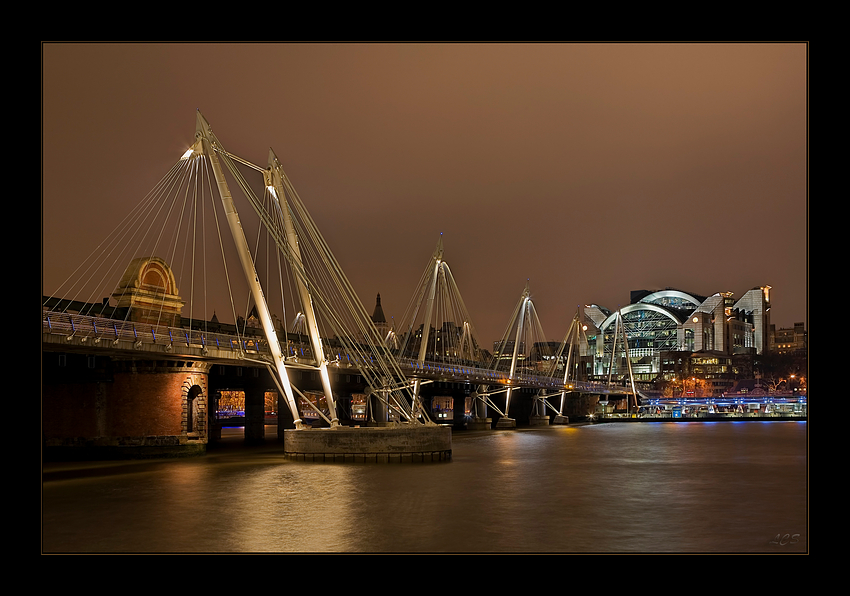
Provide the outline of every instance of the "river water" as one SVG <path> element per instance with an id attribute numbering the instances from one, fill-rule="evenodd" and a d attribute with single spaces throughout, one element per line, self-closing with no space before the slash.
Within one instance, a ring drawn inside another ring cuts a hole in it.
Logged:
<path id="1" fill-rule="evenodd" d="M 429 553 L 688 553 L 765 553 L 808 552 L 808 439 L 806 422 L 723 422 L 709 423 L 620 423 L 453 433 L 453 461 L 418 464 L 311 463 L 285 460 L 280 445 L 271 441 L 262 447 L 219 447 L 202 457 L 167 461 L 78 464 L 45 464 L 42 488 L 43 553 L 326 552 Z"/>

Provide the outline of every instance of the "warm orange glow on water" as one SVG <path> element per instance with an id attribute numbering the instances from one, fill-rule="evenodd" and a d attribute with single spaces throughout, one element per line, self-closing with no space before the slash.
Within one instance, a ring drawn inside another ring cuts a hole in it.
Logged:
<path id="1" fill-rule="evenodd" d="M 309 464 L 285 460 L 279 448 L 246 449 L 182 461 L 115 463 L 93 475 L 44 483 L 44 548 L 46 552 L 760 552 L 798 552 L 807 550 L 806 422 L 723 422 L 694 424 L 656 423 L 620 424 L 455 434 L 452 462 L 429 464 Z M 796 544 L 768 544 L 779 531 L 799 534 Z M 752 503 L 769 503 L 771 507 L 753 507 Z"/>

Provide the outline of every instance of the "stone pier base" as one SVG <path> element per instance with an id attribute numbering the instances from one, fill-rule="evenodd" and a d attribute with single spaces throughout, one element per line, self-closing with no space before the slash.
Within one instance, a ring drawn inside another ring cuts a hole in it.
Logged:
<path id="1" fill-rule="evenodd" d="M 503 429 L 516 428 L 516 420 L 512 418 L 506 417 L 502 417 L 497 421 L 495 429 Z"/>
<path id="2" fill-rule="evenodd" d="M 529 426 L 547 426 L 551 423 L 548 416 L 534 415 L 529 417 Z"/>
<path id="3" fill-rule="evenodd" d="M 565 425 L 569 424 L 569 418 L 568 416 L 560 415 L 556 415 L 553 420 L 551 424 L 558 425 Z"/>
<path id="4" fill-rule="evenodd" d="M 206 443 L 201 441 L 187 441 L 173 436 L 150 436 L 142 437 L 103 438 L 90 440 L 78 438 L 59 441 L 45 441 L 42 453 L 43 461 L 81 461 L 170 458 L 198 456 L 206 454 Z"/>
<path id="5" fill-rule="evenodd" d="M 355 462 L 375 462 L 382 463 L 405 462 L 446 461 L 451 459 L 452 445 L 451 428 L 446 426 L 415 426 L 398 425 L 390 427 L 364 427 L 358 428 L 344 427 L 300 430 L 288 429 L 284 431 L 284 454 L 289 459 L 305 461 Z"/>

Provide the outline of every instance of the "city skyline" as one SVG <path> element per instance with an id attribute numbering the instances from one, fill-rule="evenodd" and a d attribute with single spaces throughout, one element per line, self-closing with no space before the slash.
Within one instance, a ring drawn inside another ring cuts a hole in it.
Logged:
<path id="1" fill-rule="evenodd" d="M 675 288 L 704 295 L 731 290 L 737 298 L 756 285 L 772 285 L 771 322 L 782 328 L 807 319 L 807 45 L 801 44 L 42 44 L 42 292 L 50 294 L 165 173 L 192 141 L 196 108 L 202 111 L 230 151 L 262 165 L 272 146 L 369 313 L 379 293 L 387 318 L 400 318 L 441 234 L 446 254 L 484 346 L 498 340 L 527 281 L 548 337 L 560 341 L 580 302 L 614 309 L 628 304 L 630 290 Z"/>

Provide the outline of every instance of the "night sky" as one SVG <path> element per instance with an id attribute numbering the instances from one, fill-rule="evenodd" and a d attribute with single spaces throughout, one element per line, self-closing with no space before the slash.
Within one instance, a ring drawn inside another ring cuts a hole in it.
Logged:
<path id="1" fill-rule="evenodd" d="M 198 108 L 229 151 L 264 166 L 272 146 L 369 313 L 379 292 L 386 316 L 401 317 L 442 232 L 449 262 L 484 346 L 501 336 L 527 280 L 548 339 L 561 340 L 580 302 L 614 309 L 629 303 L 630 290 L 675 288 L 703 295 L 729 290 L 739 297 L 754 286 L 772 285 L 771 321 L 779 328 L 807 321 L 807 142 L 808 46 L 802 43 L 736 44 L 117 44 L 43 43 L 42 48 L 42 171 L 43 293 L 50 295 L 167 171 L 192 142 Z"/>

